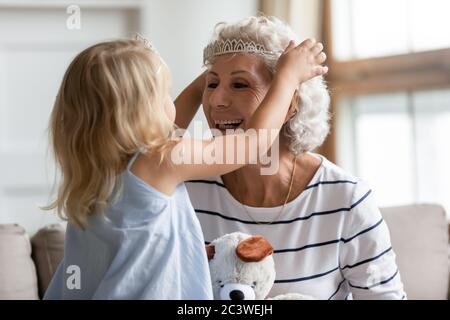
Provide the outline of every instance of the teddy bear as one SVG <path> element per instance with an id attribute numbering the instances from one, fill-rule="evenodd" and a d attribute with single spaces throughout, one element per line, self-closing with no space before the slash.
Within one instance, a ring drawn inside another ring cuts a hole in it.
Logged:
<path id="1" fill-rule="evenodd" d="M 273 256 L 273 249 L 271 245 L 263 236 L 255 235 L 253 236 L 238 232 L 234 232 L 217 238 L 205 247 L 209 261 L 210 271 L 213 289 L 214 299 L 219 300 L 262 300 L 266 298 L 270 291 L 274 283 L 276 274 Z M 314 298 L 306 295 L 295 293 L 288 293 L 269 299 L 272 300 L 313 300 Z"/>

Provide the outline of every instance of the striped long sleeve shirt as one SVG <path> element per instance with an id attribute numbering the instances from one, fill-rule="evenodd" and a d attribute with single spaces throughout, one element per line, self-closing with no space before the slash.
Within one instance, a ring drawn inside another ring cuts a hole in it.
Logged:
<path id="1" fill-rule="evenodd" d="M 399 271 L 395 261 L 395 254 L 392 248 L 388 228 L 377 206 L 371 189 L 364 181 L 349 174 L 322 156 L 313 154 L 322 158 L 322 163 L 307 187 L 298 197 L 286 204 L 282 216 L 277 217 L 282 207 L 267 208 L 243 206 L 229 193 L 220 177 L 193 181 L 186 183 L 193 206 L 200 221 L 206 243 L 225 234 L 238 231 L 254 235 L 259 234 L 267 238 L 274 248 L 274 256 L 276 271 L 276 281 L 268 297 L 288 293 L 302 293 L 320 299 L 406 299 Z M 273 224 L 258 224 L 274 220 Z"/>

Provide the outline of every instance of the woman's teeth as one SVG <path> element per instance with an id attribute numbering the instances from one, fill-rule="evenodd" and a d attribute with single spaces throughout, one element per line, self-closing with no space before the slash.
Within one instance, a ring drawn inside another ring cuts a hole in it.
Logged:
<path id="1" fill-rule="evenodd" d="M 216 128 L 221 129 L 234 129 L 238 127 L 243 121 L 243 119 L 239 119 L 241 120 L 215 120 L 215 122 Z"/>

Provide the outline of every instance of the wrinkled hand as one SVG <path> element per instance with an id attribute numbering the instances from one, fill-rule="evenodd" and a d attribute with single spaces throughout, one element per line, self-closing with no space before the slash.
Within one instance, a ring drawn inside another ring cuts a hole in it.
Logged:
<path id="1" fill-rule="evenodd" d="M 312 39 L 307 39 L 297 46 L 296 47 L 294 41 L 290 40 L 289 44 L 280 57 L 277 63 L 277 72 L 280 76 L 289 78 L 296 82 L 298 85 L 315 77 L 323 75 L 328 72 L 328 67 L 322 65 L 326 60 L 326 55 L 323 51 L 323 44 Z"/>

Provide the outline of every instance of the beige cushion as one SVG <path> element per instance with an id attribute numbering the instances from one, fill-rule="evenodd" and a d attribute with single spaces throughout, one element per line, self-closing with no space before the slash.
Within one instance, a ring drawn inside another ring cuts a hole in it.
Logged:
<path id="1" fill-rule="evenodd" d="M 0 300 L 5 299 L 38 299 L 37 277 L 34 263 L 31 257 L 31 247 L 28 235 L 23 228 L 15 224 L 10 224 L 6 225 L 0 225 Z"/>
<path id="2" fill-rule="evenodd" d="M 397 255 L 397 262 L 405 288 L 407 294 L 409 299 L 447 299 L 449 279 L 448 240 L 448 228 L 444 209 L 440 206 L 436 205 L 424 205 L 426 204 L 387 208 L 381 208 L 382 214 L 390 230 L 392 244 L 393 248 Z"/>
<path id="3" fill-rule="evenodd" d="M 40 297 L 42 298 L 58 266 L 64 255 L 65 228 L 60 224 L 52 224 L 41 229 L 33 236 L 31 240 L 33 251 L 32 256 L 36 266 L 38 276 L 39 292 Z"/>

